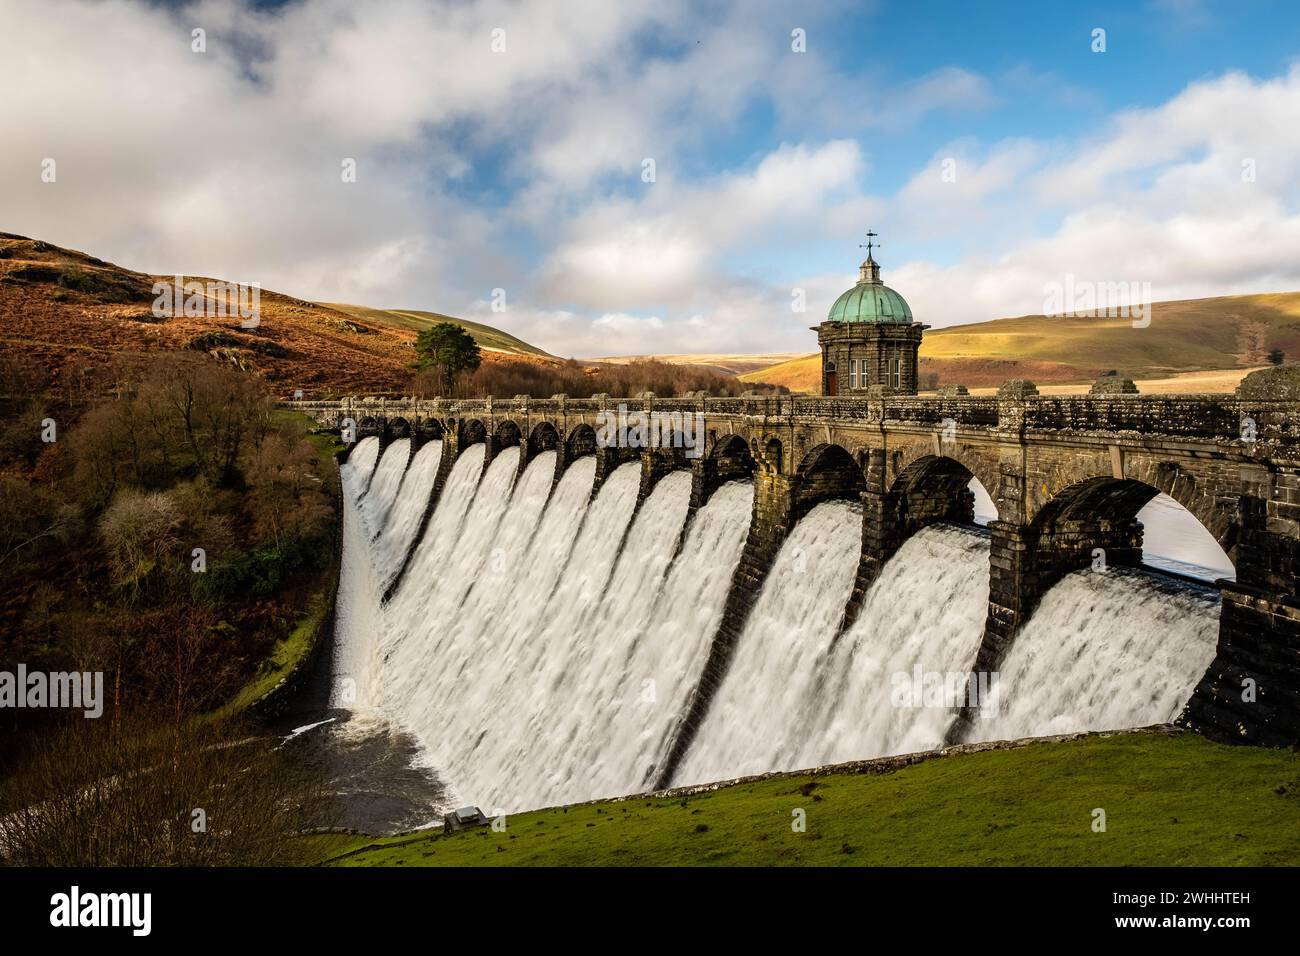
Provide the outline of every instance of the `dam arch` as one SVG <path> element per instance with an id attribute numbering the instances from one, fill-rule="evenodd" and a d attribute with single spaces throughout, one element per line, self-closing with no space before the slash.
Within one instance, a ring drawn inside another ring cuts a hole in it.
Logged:
<path id="1" fill-rule="evenodd" d="M 990 473 L 990 464 L 984 457 L 960 446 L 946 445 L 936 452 L 934 445 L 915 444 L 892 452 L 877 448 L 865 450 L 864 486 L 860 496 L 862 503 L 861 551 L 853 589 L 845 606 L 839 633 L 844 634 L 856 621 L 871 587 L 883 572 L 885 565 L 909 538 L 927 526 L 942 522 L 960 525 L 975 525 L 975 496 L 969 486 L 973 480 L 983 485 Z"/>
<path id="2" fill-rule="evenodd" d="M 476 418 L 470 419 L 461 419 L 456 422 L 457 448 L 457 454 L 464 451 L 464 449 L 474 444 L 488 442 L 488 430 L 484 422 Z"/>
<path id="3" fill-rule="evenodd" d="M 833 500 L 845 500 L 858 503 L 866 487 L 862 470 L 849 451 L 839 444 L 821 443 L 810 449 L 797 467 L 791 483 L 791 524 L 795 523 L 821 502 Z"/>
<path id="4" fill-rule="evenodd" d="M 1237 515 L 1175 463 L 1166 461 L 1142 461 L 1125 468 L 1123 478 L 1099 469 L 1079 469 L 1068 475 L 1069 483 L 1055 491 L 1036 489 L 1038 493 L 1028 496 L 1027 523 L 1040 532 L 1053 527 L 1062 520 L 1086 520 L 1091 513 L 1115 520 L 1125 517 L 1134 518 L 1140 510 L 1160 493 L 1167 495 L 1200 523 L 1234 564 L 1238 533 Z"/>
<path id="5" fill-rule="evenodd" d="M 486 449 L 484 461 L 484 474 L 500 452 L 508 448 L 521 447 L 521 431 L 517 423 L 509 419 L 504 419 L 496 423 L 494 431 L 485 439 Z"/>
<path id="6" fill-rule="evenodd" d="M 712 437 L 706 454 L 690 462 L 692 473 L 691 514 L 707 503 L 717 489 L 730 481 L 752 479 L 758 466 L 751 451 L 750 443 L 740 435 L 732 433 L 725 435 Z"/>
<path id="7" fill-rule="evenodd" d="M 397 416 L 386 420 L 384 427 L 385 437 L 389 443 L 401 439 L 408 439 L 412 436 L 413 430 L 411 423 L 405 417 Z"/>
<path id="8" fill-rule="evenodd" d="M 917 462 L 951 461 L 963 467 L 972 479 L 977 480 L 988 496 L 996 501 L 1001 480 L 999 462 L 996 458 L 977 448 L 963 443 L 938 439 L 923 443 L 912 443 L 892 451 L 889 457 L 887 477 L 892 484 L 907 475 L 911 481 L 919 474 L 916 468 Z"/>
<path id="9" fill-rule="evenodd" d="M 584 456 L 595 453 L 597 449 L 597 438 L 595 430 L 591 425 L 581 423 L 572 428 L 564 439 L 565 457 L 570 462 Z"/>
<path id="10" fill-rule="evenodd" d="M 1068 575 L 1078 570 L 1120 567 L 1153 569 L 1144 560 L 1144 531 L 1138 513 L 1163 491 L 1197 521 L 1220 546 L 1234 567 L 1238 561 L 1227 545 L 1235 543 L 1238 532 L 1232 516 L 1178 472 L 1178 465 L 1167 462 L 1144 462 L 1127 469 L 1114 468 L 1109 474 L 1085 458 L 1068 468 L 1060 468 L 1053 477 L 1069 476 L 1075 479 L 1053 489 L 1047 481 L 1027 490 L 1026 524 L 1016 524 L 1000 520 L 991 523 L 989 616 L 975 666 L 977 672 L 997 672 L 1046 595 Z M 951 743 L 965 739 L 974 715 L 966 708 L 954 724 L 947 741 Z M 1226 585 L 1221 588 L 1221 630 L 1232 589 Z M 1137 478 L 1140 473 L 1165 487 Z"/>
<path id="11" fill-rule="evenodd" d="M 509 419 L 504 419 L 497 424 L 492 436 L 499 449 L 518 446 L 521 442 L 521 429 L 517 423 Z"/>
<path id="12" fill-rule="evenodd" d="M 554 451 L 560 443 L 559 433 L 553 424 L 544 420 L 533 427 L 528 436 L 525 448 L 525 456 L 530 460 L 544 451 Z"/>

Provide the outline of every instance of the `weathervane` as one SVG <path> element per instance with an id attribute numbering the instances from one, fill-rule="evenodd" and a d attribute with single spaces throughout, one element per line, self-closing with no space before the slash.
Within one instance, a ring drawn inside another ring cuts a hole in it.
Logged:
<path id="1" fill-rule="evenodd" d="M 869 230 L 866 234 L 868 241 L 864 244 L 859 244 L 859 248 L 866 248 L 868 252 L 868 258 L 871 258 L 871 253 L 874 246 L 878 248 L 880 244 L 873 243 L 873 240 L 879 235 Z"/>

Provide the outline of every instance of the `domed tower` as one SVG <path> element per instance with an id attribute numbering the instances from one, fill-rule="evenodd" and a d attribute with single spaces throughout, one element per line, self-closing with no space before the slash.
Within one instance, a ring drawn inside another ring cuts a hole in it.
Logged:
<path id="1" fill-rule="evenodd" d="M 815 328 L 822 355 L 821 395 L 865 395 L 871 386 L 884 386 L 886 394 L 916 394 L 918 390 L 918 351 L 925 325 L 914 322 L 910 308 L 901 295 L 881 282 L 879 266 L 872 257 L 872 244 L 869 240 L 867 259 L 861 264 L 858 284 L 838 297 L 824 322 Z"/>

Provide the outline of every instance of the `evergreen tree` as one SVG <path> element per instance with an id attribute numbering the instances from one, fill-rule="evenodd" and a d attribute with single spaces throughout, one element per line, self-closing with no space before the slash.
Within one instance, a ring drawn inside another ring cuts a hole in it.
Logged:
<path id="1" fill-rule="evenodd" d="M 481 355 L 479 347 L 471 335 L 462 327 L 454 323 L 442 322 L 421 331 L 417 336 L 416 349 L 418 357 L 417 369 L 437 369 L 442 380 L 444 394 L 449 395 L 456 376 L 461 372 L 477 370 L 481 363 Z"/>

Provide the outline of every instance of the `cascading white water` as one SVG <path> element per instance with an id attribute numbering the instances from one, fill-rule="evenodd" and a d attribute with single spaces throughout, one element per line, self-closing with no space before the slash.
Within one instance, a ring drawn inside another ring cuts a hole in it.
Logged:
<path id="1" fill-rule="evenodd" d="M 555 706 L 583 707 L 581 687 L 584 678 L 579 643 L 604 638 L 592 628 L 636 501 L 640 470 L 637 464 L 622 465 L 609 476 L 589 508 L 584 507 L 594 476 L 594 462 L 591 477 L 584 476 L 585 468 L 563 478 L 531 544 L 523 584 L 514 595 L 515 608 L 499 616 L 480 653 L 466 661 L 463 686 L 472 693 L 468 700 L 457 694 L 466 713 L 491 716 L 459 740 L 446 734 L 445 747 L 434 747 L 433 757 L 457 792 L 486 800 L 495 808 L 512 810 L 544 803 L 546 794 L 563 786 L 564 770 L 549 764 L 543 756 Z"/>
<path id="2" fill-rule="evenodd" d="M 364 691 L 369 694 L 375 671 L 370 661 L 375 639 L 383 630 L 380 602 L 381 591 L 375 575 L 366 528 L 359 515 L 357 502 L 376 463 L 378 455 L 378 439 L 369 436 L 358 443 L 341 469 L 343 492 L 343 544 L 335 611 L 335 628 L 330 705 L 334 707 L 349 707 L 355 704 Z"/>
<path id="3" fill-rule="evenodd" d="M 683 535 L 690 494 L 690 476 L 683 471 L 664 476 L 630 525 L 639 483 L 639 465 L 618 467 L 589 505 L 596 461 L 583 458 L 570 467 L 546 503 L 556 455 L 540 454 L 509 494 L 519 452 L 511 448 L 495 460 L 471 497 L 472 476 L 483 460 L 466 453 L 453 469 L 432 522 L 394 599 L 377 617 L 341 586 L 340 609 L 383 637 L 377 642 L 340 628 L 341 639 L 372 648 L 368 660 L 348 667 L 359 672 L 368 664 L 376 680 L 357 680 L 357 702 L 398 721 L 425 743 L 427 758 L 459 798 L 503 810 L 612 795 L 638 789 L 663 754 L 708 650 L 748 528 L 753 485 L 735 482 L 719 489 Z M 350 563 L 347 580 L 364 588 L 374 578 Z M 344 547 L 364 552 L 364 542 L 352 534 Z"/>
<path id="4" fill-rule="evenodd" d="M 903 544 L 870 588 L 855 624 L 837 641 L 824 670 L 824 677 L 813 699 L 802 703 L 798 717 L 808 708 L 808 718 L 791 723 L 791 738 L 787 745 L 790 767 L 807 767 L 877 755 L 913 752 L 940 747 L 953 716 L 949 706 L 932 706 L 913 690 L 929 676 L 970 673 L 983 636 L 988 607 L 988 538 L 980 533 L 946 524 L 924 528 Z"/>
<path id="5" fill-rule="evenodd" d="M 430 441 L 416 452 L 403 476 L 394 502 L 388 512 L 384 528 L 373 548 L 377 579 L 385 590 L 397 573 L 416 535 L 435 482 L 441 458 L 442 441 Z"/>
<path id="6" fill-rule="evenodd" d="M 440 629 L 456 605 L 456 586 L 464 571 L 473 571 L 473 559 L 458 552 L 467 545 L 473 555 L 476 546 L 490 539 L 496 523 L 471 525 L 466 520 L 476 502 L 482 523 L 491 517 L 499 518 L 507 501 L 513 473 L 509 460 L 494 461 L 479 487 L 486 450 L 481 444 L 467 448 L 452 468 L 423 539 L 418 544 L 398 590 L 384 611 L 385 628 L 378 645 L 384 682 L 378 699 L 365 702 L 399 720 L 420 736 L 432 729 L 427 723 L 417 723 L 414 718 L 436 704 L 428 699 L 429 671 L 438 665 Z"/>
<path id="7" fill-rule="evenodd" d="M 477 576 L 471 579 L 469 591 L 455 614 L 442 625 L 445 631 L 443 643 L 456 657 L 455 671 L 465 667 L 464 653 L 478 653 L 487 643 L 485 636 L 493 633 L 497 616 L 508 611 L 513 599 L 513 582 L 523 575 L 530 542 L 537 528 L 549 497 L 555 468 L 556 453 L 548 451 L 539 455 L 530 463 L 514 489 L 504 517 L 499 523 L 493 545 Z M 591 487 L 589 476 L 584 479 L 588 495 Z"/>
<path id="8" fill-rule="evenodd" d="M 995 716 L 976 720 L 968 739 L 990 740 L 1140 726 L 1170 721 L 1177 716 L 1214 655 L 1217 638 L 1219 599 L 1216 592 L 1163 581 L 1139 570 L 1112 568 L 1102 571 L 1078 571 L 1066 576 L 1044 596 L 1033 616 L 1014 641 L 1001 667 Z"/>
<path id="9" fill-rule="evenodd" d="M 351 452 L 341 471 L 342 482 L 348 497 L 354 499 L 363 493 L 378 460 L 379 454 L 379 440 L 372 436 L 362 439 Z"/>
<path id="10" fill-rule="evenodd" d="M 673 782 L 682 785 L 789 767 L 795 755 L 788 731 L 800 708 L 812 701 L 822 659 L 834 638 L 855 578 L 861 549 L 862 518 L 859 507 L 835 500 L 817 505 L 793 529 L 776 558 L 738 642 L 732 662 Z"/>
<path id="11" fill-rule="evenodd" d="M 579 743 L 578 765 L 593 768 L 593 794 L 606 795 L 651 784 L 651 773 L 662 763 L 672 742 L 671 736 L 708 657 L 712 641 L 722 618 L 731 581 L 742 554 L 750 522 L 753 494 L 753 482 L 735 481 L 718 488 L 693 519 L 680 552 L 657 594 L 642 594 L 644 616 L 638 633 L 616 626 L 613 636 L 626 639 L 628 647 L 622 674 L 614 674 L 614 689 L 596 712 L 599 731 Z M 635 574 L 641 556 L 629 547 L 619 565 Z"/>
<path id="12" fill-rule="evenodd" d="M 389 511 L 395 499 L 410 457 L 410 439 L 399 439 L 391 444 L 384 450 L 363 497 L 358 502 L 358 512 L 372 539 L 378 537 L 385 525 Z"/>
<path id="13" fill-rule="evenodd" d="M 446 782 L 452 800 L 512 810 L 634 792 L 649 784 L 705 666 L 748 531 L 754 486 L 741 481 L 720 488 L 685 529 L 691 482 L 685 471 L 665 476 L 635 514 L 639 465 L 617 468 L 593 499 L 594 457 L 570 464 L 552 491 L 556 453 L 540 453 L 516 481 L 519 449 L 506 449 L 483 471 L 484 446 L 472 446 L 456 461 L 422 539 L 414 541 L 438 468 L 442 446 L 429 442 L 401 469 L 409 450 L 394 443 L 380 459 L 375 438 L 356 446 L 343 472 L 346 501 L 337 629 L 335 703 L 390 718 L 421 741 L 424 761 Z M 927 699 L 899 701 L 898 691 L 931 674 L 965 673 L 971 669 L 987 613 L 988 542 L 981 532 L 942 525 L 924 529 L 904 543 L 867 594 L 854 627 L 835 637 L 860 558 L 861 511 L 843 501 L 819 504 L 790 532 L 739 640 L 731 665 L 673 781 L 682 784 L 939 746 L 954 712 Z M 1217 598 L 1138 572 L 1115 570 L 1069 576 L 1047 595 L 1002 666 L 998 717 L 976 721 L 972 740 L 1149 723 L 1173 717 L 1213 654 Z M 409 568 L 390 604 L 378 602 L 413 543 Z"/>
<path id="14" fill-rule="evenodd" d="M 540 805 L 619 793 L 635 774 L 624 768 L 613 783 L 602 780 L 601 756 L 620 749 L 606 726 L 605 707 L 620 705 L 612 696 L 625 673 L 630 639 L 638 636 L 679 540 L 689 503 L 690 479 L 684 472 L 666 476 L 646 502 L 635 525 L 628 530 L 623 560 L 613 567 L 636 497 L 640 469 L 634 464 L 615 471 L 588 514 L 556 592 L 530 640 L 523 643 L 519 670 L 533 679 L 511 682 L 518 693 L 508 735 L 491 743 L 492 757 L 482 763 L 499 763 L 495 778 L 509 782 L 508 788 L 499 788 L 501 807 Z M 598 740 L 593 760 L 582 749 Z M 629 756 L 625 748 L 613 760 Z"/>

